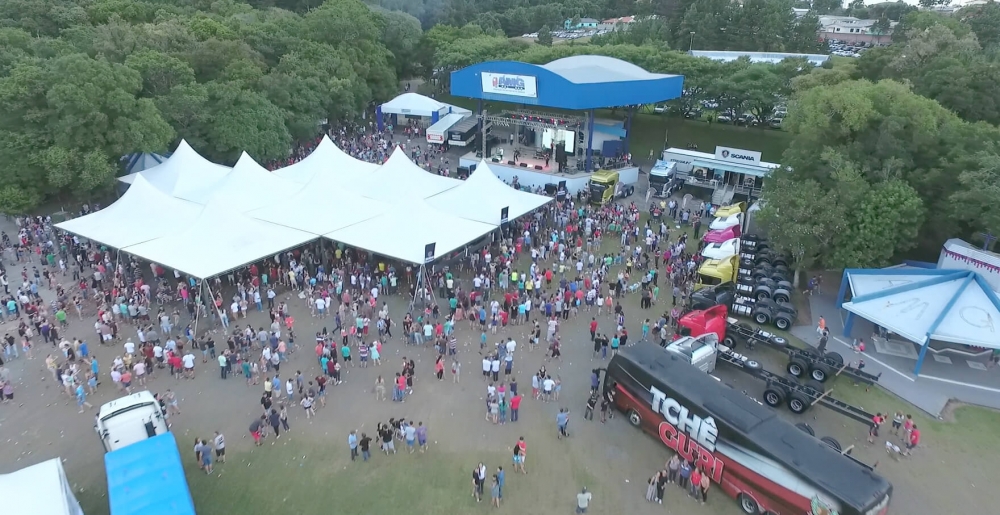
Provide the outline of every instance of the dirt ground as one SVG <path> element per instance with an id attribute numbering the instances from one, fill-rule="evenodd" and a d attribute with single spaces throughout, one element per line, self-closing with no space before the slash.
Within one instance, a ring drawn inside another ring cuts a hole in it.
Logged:
<path id="1" fill-rule="evenodd" d="M 670 490 L 662 507 L 644 500 L 646 479 L 669 458 L 669 451 L 658 441 L 632 428 L 620 416 L 606 424 L 582 420 L 591 369 L 602 364 L 592 358 L 587 327 L 591 314 L 585 313 L 562 324 L 563 361 L 545 363 L 542 349 L 527 352 L 526 326 L 509 327 L 488 338 L 491 344 L 511 336 L 519 343 L 514 368 L 521 392 L 530 390 L 530 375 L 544 363 L 552 375 L 562 378 L 562 398 L 557 402 L 524 401 L 519 422 L 498 426 L 484 421 L 485 384 L 480 375 L 479 332 L 462 323 L 457 326 L 462 372 L 460 384 L 433 379 L 433 349 L 405 346 L 398 337 L 385 345 L 382 367 L 346 368 L 344 384 L 330 388 L 327 406 L 308 422 L 300 408 L 290 409 L 292 432 L 255 450 L 246 429 L 259 410 L 260 386 L 249 388 L 241 378 L 220 379 L 217 365 L 200 363 L 194 380 L 175 380 L 160 372 L 147 388 L 157 393 L 173 388 L 180 400 L 181 415 L 172 418 L 196 507 L 200 513 L 308 513 L 325 508 L 347 514 L 382 513 L 403 509 L 413 515 L 489 509 L 488 499 L 478 506 L 470 495 L 470 473 L 480 460 L 493 471 L 499 464 L 508 470 L 502 509 L 528 513 L 570 513 L 578 490 L 585 486 L 594 493 L 591 513 L 695 513 L 737 514 L 736 503 L 715 490 L 706 506 L 697 506 L 678 491 Z M 864 426 L 817 408 L 801 417 L 815 428 L 818 435 L 835 436 L 844 446 L 855 444 L 855 456 L 869 463 L 879 462 L 878 471 L 896 485 L 891 514 L 991 513 L 1000 502 L 1000 492 L 988 485 L 1000 470 L 993 456 L 1000 448 L 993 413 L 958 411 L 954 424 L 931 422 L 920 451 L 912 457 L 898 462 L 885 454 L 881 441 L 868 448 Z M 97 406 L 118 397 L 106 374 L 113 357 L 122 353 L 121 340 L 113 346 L 90 345 L 101 364 L 104 383 L 90 401 L 96 408 L 82 414 L 43 371 L 46 346 L 37 345 L 34 360 L 16 359 L 7 365 L 16 383 L 15 403 L 0 405 L 0 474 L 56 457 L 62 458 L 69 479 L 88 515 L 108 514 L 101 445 L 92 428 Z M 402 416 L 428 425 L 431 444 L 428 454 L 375 455 L 371 463 L 350 463 L 346 442 L 350 429 L 373 433 L 376 422 Z M 298 369 L 311 378 L 318 373 L 309 337 L 332 320 L 311 318 L 302 300 L 290 296 L 302 349 L 281 367 L 284 377 Z M 376 376 L 392 377 L 404 356 L 417 360 L 416 392 L 403 404 L 375 401 L 372 391 Z M 195 438 L 209 438 L 216 429 L 227 435 L 229 460 L 208 477 L 197 470 L 191 449 Z M 871 411 L 906 409 L 898 400 L 878 390 L 837 383 L 835 396 L 864 405 Z M 651 311 L 640 310 L 637 294 L 623 301 L 632 334 L 637 336 L 642 321 L 670 308 L 662 302 Z M 510 448 L 520 435 L 528 440 L 528 476 L 516 476 L 510 468 Z M 721 379 L 758 397 L 764 386 L 746 376 L 720 368 Z M 554 419 L 560 406 L 571 409 L 571 438 L 557 441 Z M 94 341 L 91 321 L 73 321 L 68 335 Z M 780 370 L 785 365 L 776 352 L 756 350 L 768 369 Z M 406 299 L 390 297 L 390 312 L 398 322 L 406 311 Z M 238 324 L 264 325 L 267 315 L 255 312 Z M 613 320 L 599 317 L 601 331 L 613 331 Z"/>

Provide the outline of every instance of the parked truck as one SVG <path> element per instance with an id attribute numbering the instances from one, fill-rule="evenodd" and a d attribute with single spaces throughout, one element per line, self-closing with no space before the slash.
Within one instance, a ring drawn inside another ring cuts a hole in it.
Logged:
<path id="1" fill-rule="evenodd" d="M 106 452 L 112 452 L 140 441 L 168 432 L 169 428 L 165 416 L 157 399 L 148 391 L 142 391 L 109 402 L 101 406 L 95 424 L 95 429 Z"/>
<path id="2" fill-rule="evenodd" d="M 634 185 L 622 183 L 619 172 L 614 170 L 597 170 L 591 176 L 589 189 L 591 204 L 603 206 L 616 200 L 628 197 L 634 192 Z"/>

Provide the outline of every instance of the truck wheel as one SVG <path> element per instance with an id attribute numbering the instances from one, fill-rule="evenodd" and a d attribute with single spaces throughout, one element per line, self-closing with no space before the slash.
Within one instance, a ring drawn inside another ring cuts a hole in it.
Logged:
<path id="1" fill-rule="evenodd" d="M 778 336 L 771 336 L 770 341 L 771 345 L 781 348 L 785 348 L 788 346 L 788 342 L 786 338 Z"/>
<path id="2" fill-rule="evenodd" d="M 759 371 L 763 369 L 763 367 L 761 363 L 755 360 L 749 359 L 743 362 L 745 367 L 746 368 L 753 371 Z"/>
<path id="3" fill-rule="evenodd" d="M 806 381 L 804 385 L 808 388 L 814 390 L 818 395 L 822 395 L 826 391 L 823 383 L 816 380 L 811 380 Z"/>
<path id="4" fill-rule="evenodd" d="M 786 368 L 787 372 L 793 376 L 799 378 L 803 376 L 806 372 L 807 368 L 805 363 L 800 360 L 796 359 L 791 359 Z"/>
<path id="5" fill-rule="evenodd" d="M 753 498 L 746 494 L 742 493 L 738 495 L 737 500 L 742 511 L 748 515 L 760 515 L 760 509 L 758 503 Z"/>
<path id="6" fill-rule="evenodd" d="M 776 327 L 781 330 L 788 330 L 792 325 L 792 321 L 786 317 L 777 317 L 774 322 Z"/>
<path id="7" fill-rule="evenodd" d="M 808 434 L 811 436 L 815 436 L 815 432 L 812 427 L 808 423 L 800 422 L 796 424 L 795 423 L 795 427 Z"/>
<path id="8" fill-rule="evenodd" d="M 761 286 L 763 287 L 758 287 L 754 293 L 755 297 L 758 302 L 770 299 L 771 295 L 771 290 L 767 287 Z"/>
<path id="9" fill-rule="evenodd" d="M 772 408 L 776 408 L 780 406 L 784 403 L 785 397 L 784 392 L 778 389 L 767 387 L 763 393 L 763 399 L 765 403 Z"/>
<path id="10" fill-rule="evenodd" d="M 834 438 L 829 436 L 825 436 L 819 439 L 825 443 L 838 452 L 842 452 L 842 447 L 840 443 Z"/>
<path id="11" fill-rule="evenodd" d="M 732 349 L 736 348 L 735 347 L 735 342 L 734 338 L 730 336 L 727 336 L 723 339 L 722 344 Z"/>
<path id="12" fill-rule="evenodd" d="M 827 367 L 820 364 L 818 364 L 813 366 L 810 372 L 810 377 L 814 380 L 821 383 L 826 381 L 829 377 L 829 371 Z"/>
<path id="13" fill-rule="evenodd" d="M 767 313 L 763 312 L 758 312 L 754 314 L 754 319 L 758 324 L 765 325 L 770 322 L 770 318 Z"/>
<path id="14" fill-rule="evenodd" d="M 796 414 L 801 414 L 806 412 L 810 407 L 810 401 L 802 394 L 798 392 L 793 392 L 788 399 L 788 404 L 789 410 Z"/>
<path id="15" fill-rule="evenodd" d="M 835 362 L 838 366 L 842 366 L 844 363 L 844 359 L 842 355 L 836 352 L 829 351 L 823 356 L 828 360 Z"/>
<path id="16" fill-rule="evenodd" d="M 641 417 L 639 413 L 634 409 L 633 409 L 628 412 L 628 419 L 631 424 L 637 427 L 641 425 Z"/>
<path id="17" fill-rule="evenodd" d="M 790 301 L 790 295 L 789 291 L 778 288 L 774 293 L 772 297 L 775 302 L 781 303 Z"/>

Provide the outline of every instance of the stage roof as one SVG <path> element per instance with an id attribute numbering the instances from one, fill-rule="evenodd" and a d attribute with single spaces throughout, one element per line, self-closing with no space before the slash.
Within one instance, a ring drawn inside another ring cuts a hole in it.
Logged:
<path id="1" fill-rule="evenodd" d="M 916 343 L 924 346 L 931 340 L 995 349 L 1000 349 L 1000 334 L 996 325 L 1000 318 L 1000 300 L 979 273 L 964 270 L 901 268 L 900 269 L 848 270 L 844 272 L 852 293 L 852 300 L 843 304 L 843 308 Z"/>
<path id="2" fill-rule="evenodd" d="M 456 96 L 574 110 L 583 110 L 662 102 L 680 97 L 683 86 L 683 76 L 651 73 L 631 63 L 605 56 L 583 55 L 563 58 L 543 65 L 512 61 L 493 61 L 476 64 L 451 73 L 451 94 Z"/>

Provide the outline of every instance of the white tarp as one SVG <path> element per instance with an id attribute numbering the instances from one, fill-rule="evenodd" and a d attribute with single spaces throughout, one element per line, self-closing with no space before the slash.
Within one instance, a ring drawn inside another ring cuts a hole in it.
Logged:
<path id="1" fill-rule="evenodd" d="M 311 153 L 299 162 L 274 171 L 277 176 L 290 181 L 305 184 L 318 174 L 333 174 L 339 177 L 352 179 L 357 176 L 369 173 L 378 168 L 378 164 L 370 163 L 354 158 L 342 150 L 332 141 L 324 135 L 321 141 Z"/>
<path id="2" fill-rule="evenodd" d="M 398 146 L 385 163 L 374 172 L 349 183 L 348 188 L 370 198 L 390 203 L 408 199 L 425 199 L 461 185 L 462 181 L 431 173 L 421 168 L 410 160 L 403 149 Z"/>
<path id="3" fill-rule="evenodd" d="M 466 115 L 471 114 L 470 110 L 451 105 L 417 93 L 410 92 L 402 94 L 387 102 L 381 105 L 380 108 L 383 114 L 401 114 L 411 116 L 416 116 L 431 117 L 433 113 L 437 113 L 442 116 L 449 113 L 456 113 Z"/>
<path id="4" fill-rule="evenodd" d="M 259 208 L 285 199 L 301 189 L 301 185 L 284 179 L 275 175 L 260 165 L 244 151 L 228 175 L 212 187 L 202 191 L 180 197 L 201 204 L 218 201 L 239 207 L 244 212 Z"/>
<path id="5" fill-rule="evenodd" d="M 111 247 L 119 249 L 155 239 L 185 227 L 197 218 L 202 209 L 199 205 L 173 197 L 150 184 L 143 175 L 135 176 L 133 183 L 120 199 L 103 209 L 87 215 L 56 224 L 57 228 Z"/>
<path id="6" fill-rule="evenodd" d="M 83 515 L 83 512 L 70 486 L 59 458 L 55 458 L 8 474 L 0 474 L 0 497 L 3 515 Z"/>
<path id="7" fill-rule="evenodd" d="M 513 189 L 497 177 L 485 161 L 481 161 L 469 178 L 456 187 L 427 199 L 429 205 L 445 212 L 467 219 L 497 225 L 501 224 L 501 209 L 508 207 L 508 220 L 513 220 L 535 210 L 553 200 L 553 198 Z"/>
<path id="8" fill-rule="evenodd" d="M 315 235 L 251 218 L 241 213 L 238 206 L 214 202 L 205 206 L 197 219 L 182 229 L 163 237 L 122 249 L 130 254 L 201 279 L 213 277 L 316 239 Z"/>
<path id="9" fill-rule="evenodd" d="M 497 226 L 456 217 L 431 207 L 424 200 L 409 200 L 398 204 L 393 210 L 372 219 L 329 233 L 326 237 L 335 241 L 385 256 L 416 264 L 423 264 L 425 260 L 425 245 L 436 243 L 435 256 L 442 257 L 491 232 Z"/>
<path id="10" fill-rule="evenodd" d="M 273 203 L 248 213 L 251 217 L 283 226 L 295 228 L 319 236 L 379 216 L 390 209 L 390 204 L 364 197 L 353 191 L 345 190 L 342 179 L 325 172 L 317 174 L 294 194 L 281 198 L 276 198 Z"/>
<path id="11" fill-rule="evenodd" d="M 182 139 L 177 148 L 165 162 L 161 164 L 138 173 L 119 178 L 121 182 L 132 183 L 136 176 L 140 175 L 147 179 L 151 184 L 166 193 L 180 197 L 210 188 L 229 173 L 230 168 L 213 163 L 200 155 Z"/>

